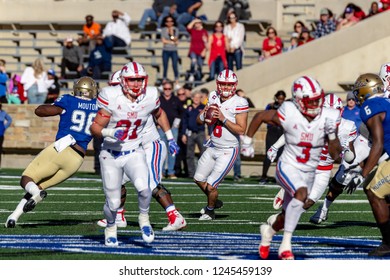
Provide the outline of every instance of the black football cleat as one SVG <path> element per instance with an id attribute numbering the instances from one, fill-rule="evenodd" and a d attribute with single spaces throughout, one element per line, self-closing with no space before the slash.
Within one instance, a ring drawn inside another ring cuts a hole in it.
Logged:
<path id="1" fill-rule="evenodd" d="M 27 201 L 23 208 L 23 212 L 26 213 L 31 211 L 35 208 L 36 204 L 40 202 L 47 196 L 47 192 L 43 190 L 38 193 L 40 194 L 35 195 Z"/>
<path id="2" fill-rule="evenodd" d="M 7 221 L 5 225 L 6 228 L 15 228 L 16 224 L 16 221 L 12 219 L 11 219 L 7 220 Z"/>
<path id="3" fill-rule="evenodd" d="M 390 255 L 390 245 L 389 245 L 382 243 L 382 244 L 373 250 L 368 253 L 368 256 L 374 256 L 379 257 L 386 256 Z"/>

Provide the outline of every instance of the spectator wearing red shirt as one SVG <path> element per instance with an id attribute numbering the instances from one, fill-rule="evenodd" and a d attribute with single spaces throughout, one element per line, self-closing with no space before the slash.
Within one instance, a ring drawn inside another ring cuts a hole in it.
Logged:
<path id="1" fill-rule="evenodd" d="M 207 49 L 208 37 L 208 33 L 203 27 L 203 23 L 201 19 L 196 18 L 190 22 L 187 26 L 187 30 L 191 37 L 190 45 L 189 49 L 189 53 L 188 55 L 191 60 L 190 76 L 189 80 L 192 82 L 193 80 L 197 81 L 201 80 L 203 76 L 202 71 L 203 62 L 205 58 Z"/>
<path id="2" fill-rule="evenodd" d="M 314 39 L 311 35 L 309 30 L 306 28 L 304 28 L 301 33 L 300 37 L 299 38 L 298 46 L 300 46 L 314 40 Z"/>
<path id="3" fill-rule="evenodd" d="M 379 1 L 382 3 L 382 6 L 379 10 L 379 12 L 383 12 L 390 9 L 390 0 L 383 0 Z"/>
<path id="4" fill-rule="evenodd" d="M 208 81 L 214 80 L 216 75 L 226 68 L 227 68 L 228 64 L 227 65 L 226 48 L 228 43 L 228 39 L 226 37 L 223 32 L 224 28 L 224 24 L 220 21 L 216 21 L 213 29 L 214 31 L 212 35 L 210 36 L 208 44 L 209 54 L 209 58 L 208 62 L 210 71 L 210 75 Z"/>
<path id="5" fill-rule="evenodd" d="M 259 60 L 263 60 L 276 55 L 282 53 L 283 49 L 283 43 L 281 38 L 277 36 L 277 32 L 275 28 L 271 27 L 268 27 L 268 28 L 266 32 L 267 39 L 266 37 L 263 41 L 262 50 L 262 54 Z"/>

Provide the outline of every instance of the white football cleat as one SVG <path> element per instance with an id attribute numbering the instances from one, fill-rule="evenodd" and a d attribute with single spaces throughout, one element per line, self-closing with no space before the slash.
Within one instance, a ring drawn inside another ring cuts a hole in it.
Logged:
<path id="1" fill-rule="evenodd" d="M 275 210 L 279 210 L 283 205 L 284 197 L 285 192 L 283 188 L 282 187 L 276 195 L 273 202 L 273 207 Z"/>
<path id="2" fill-rule="evenodd" d="M 167 213 L 169 221 L 168 225 L 161 230 L 165 231 L 175 231 L 183 229 L 186 225 L 187 224 L 184 218 L 177 210 L 174 210 Z"/>
<path id="3" fill-rule="evenodd" d="M 127 226 L 127 222 L 125 216 L 124 217 L 125 210 L 122 210 L 117 212 L 115 223 L 119 228 L 125 228 Z M 98 221 L 97 224 L 98 225 L 102 227 L 106 227 L 107 225 L 107 221 L 106 219 L 102 219 Z"/>
<path id="4" fill-rule="evenodd" d="M 140 213 L 138 218 L 139 222 L 139 224 L 144 242 L 149 243 L 153 242 L 155 237 L 154 232 L 149 220 L 149 215 L 147 214 Z"/>
<path id="5" fill-rule="evenodd" d="M 114 247 L 118 246 L 117 231 L 117 226 L 115 225 L 111 227 L 106 227 L 105 230 L 105 245 L 110 247 Z"/>

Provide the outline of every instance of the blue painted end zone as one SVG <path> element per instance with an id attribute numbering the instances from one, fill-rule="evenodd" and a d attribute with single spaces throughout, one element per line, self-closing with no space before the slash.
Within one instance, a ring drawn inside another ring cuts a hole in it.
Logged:
<path id="1" fill-rule="evenodd" d="M 6 249 L 41 250 L 96 254 L 111 254 L 141 256 L 159 256 L 188 258 L 211 259 L 259 259 L 258 252 L 258 247 L 260 240 L 260 234 L 245 234 L 198 232 L 169 232 L 157 231 L 155 241 L 149 245 L 143 242 L 139 231 L 118 230 L 119 248 L 105 247 L 103 234 L 99 236 L 57 235 L 0 235 L 0 248 Z M 296 259 L 374 259 L 367 256 L 368 252 L 379 245 L 381 241 L 368 239 L 327 237 L 305 237 L 295 236 L 293 240 L 293 251 Z M 271 245 L 270 259 L 277 259 L 277 252 L 283 235 L 276 235 Z M 390 256 L 385 258 L 390 259 Z"/>

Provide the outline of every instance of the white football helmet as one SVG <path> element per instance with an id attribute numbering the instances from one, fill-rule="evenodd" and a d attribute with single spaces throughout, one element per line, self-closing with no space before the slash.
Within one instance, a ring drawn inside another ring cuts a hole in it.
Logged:
<path id="1" fill-rule="evenodd" d="M 109 86 L 115 86 L 120 84 L 120 76 L 121 70 L 119 70 L 115 72 L 110 76 L 110 78 L 108 82 Z"/>
<path id="2" fill-rule="evenodd" d="M 343 110 L 343 104 L 341 98 L 340 98 L 335 94 L 331 93 L 327 95 L 326 94 L 324 101 L 323 107 L 327 108 L 331 108 L 339 110 L 341 113 Z"/>
<path id="3" fill-rule="evenodd" d="M 98 90 L 98 88 L 97 84 L 91 77 L 85 76 L 79 79 L 74 83 L 73 88 L 73 95 L 76 97 L 84 99 L 92 99 L 96 98 Z"/>
<path id="4" fill-rule="evenodd" d="M 225 98 L 227 98 L 234 95 L 236 91 L 238 80 L 237 76 L 236 75 L 232 70 L 226 69 L 222 71 L 221 71 L 218 76 L 216 80 L 217 88 L 217 93 L 221 96 Z M 228 90 L 226 87 L 226 85 L 231 85 L 231 86 Z"/>
<path id="5" fill-rule="evenodd" d="M 307 76 L 303 76 L 294 81 L 292 87 L 292 91 L 293 101 L 302 114 L 313 118 L 320 114 L 321 112 L 324 101 L 324 93 L 319 83 L 314 78 Z"/>
<path id="6" fill-rule="evenodd" d="M 126 94 L 130 94 L 133 98 L 137 98 L 140 95 L 145 93 L 147 85 L 148 80 L 148 76 L 144 68 L 140 63 L 134 62 L 130 62 L 125 65 L 122 69 L 120 75 L 120 83 L 122 87 L 123 92 Z M 130 88 L 128 85 L 127 81 L 130 79 L 143 79 L 142 86 L 140 87 L 136 87 Z"/>
<path id="7" fill-rule="evenodd" d="M 383 64 L 380 69 L 379 75 L 382 80 L 384 84 L 384 87 L 385 91 L 390 91 L 390 62 Z"/>

